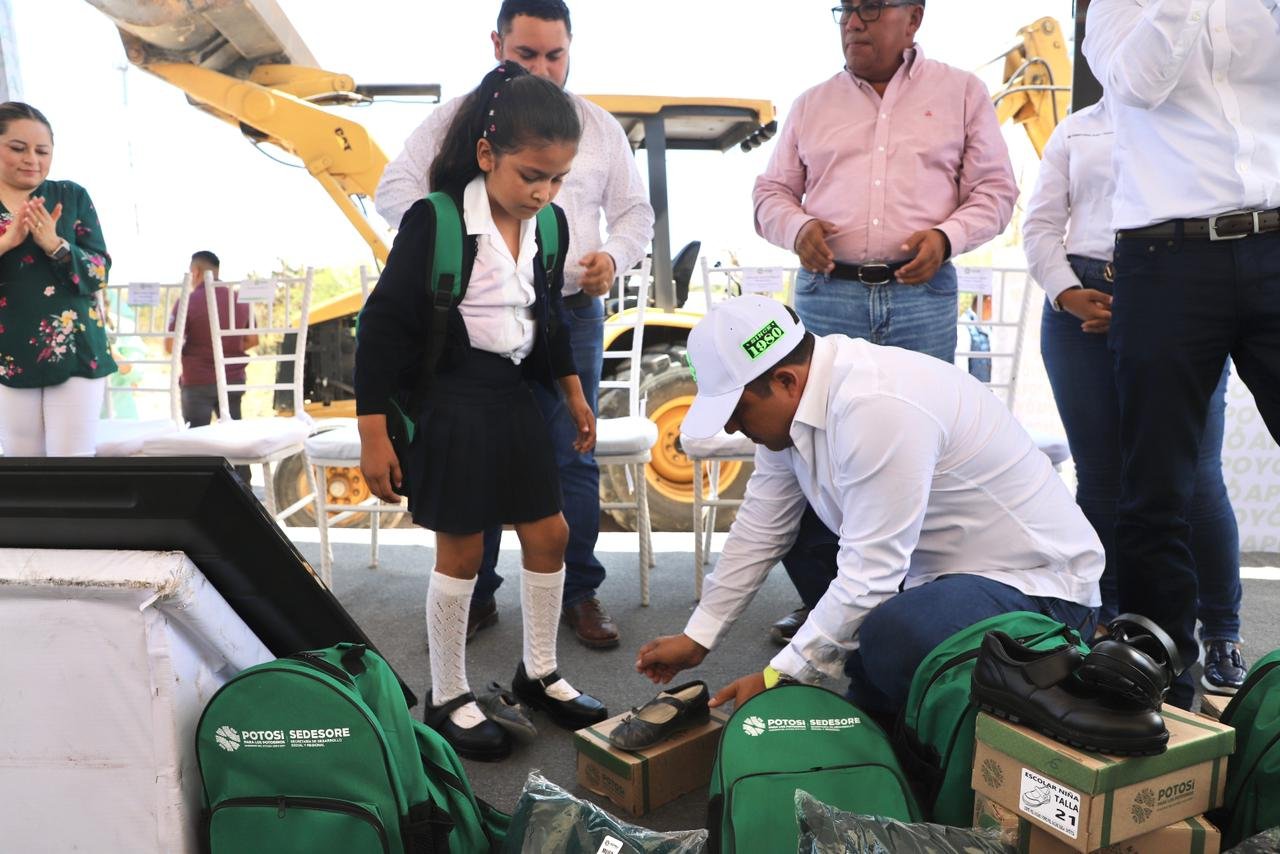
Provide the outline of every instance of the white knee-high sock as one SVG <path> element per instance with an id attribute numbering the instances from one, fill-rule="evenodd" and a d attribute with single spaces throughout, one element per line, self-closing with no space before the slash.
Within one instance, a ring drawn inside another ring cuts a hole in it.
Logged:
<path id="1" fill-rule="evenodd" d="M 549 675 L 557 669 L 556 645 L 558 628 L 561 612 L 565 573 L 563 568 L 553 573 L 538 573 L 526 569 L 522 573 L 521 595 L 523 615 L 523 661 L 526 673 L 531 678 L 540 678 Z M 571 700 L 580 695 L 563 677 L 545 689 L 547 695 L 557 700 Z"/>
<path id="2" fill-rule="evenodd" d="M 465 665 L 465 648 L 468 611 L 476 579 L 457 579 L 433 570 L 426 600 L 426 616 L 432 684 L 432 705 L 438 706 L 469 691 Z M 451 712 L 450 719 L 459 726 L 469 729 L 485 720 L 483 713 L 475 703 L 469 703 Z"/>

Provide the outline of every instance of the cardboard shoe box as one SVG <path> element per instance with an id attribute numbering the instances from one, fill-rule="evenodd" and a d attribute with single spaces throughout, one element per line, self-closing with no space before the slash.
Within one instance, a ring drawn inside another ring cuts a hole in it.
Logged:
<path id="1" fill-rule="evenodd" d="M 1220 720 L 1222 714 L 1233 697 L 1228 696 L 1209 694 L 1205 693 L 1202 697 L 1202 701 L 1200 709 L 1200 714 L 1215 720 Z"/>
<path id="2" fill-rule="evenodd" d="M 1204 854 L 1219 854 L 1221 843 L 1220 832 L 1202 816 L 1196 816 L 1098 850 L 1107 854 Z M 1004 807 L 979 794 L 975 798 L 974 826 L 980 828 L 995 828 L 1001 831 L 1002 840 L 1014 847 L 1022 854 L 1071 854 L 1076 850 L 1018 815 L 1016 810 Z"/>
<path id="3" fill-rule="evenodd" d="M 1030 730 L 982 713 L 978 715 L 972 788 L 994 802 L 1017 811 L 1018 816 L 1045 831 L 1075 851 L 1088 852 L 1141 835 L 1203 813 L 1222 803 L 1228 757 L 1234 748 L 1234 730 L 1205 717 L 1167 707 L 1162 711 L 1170 734 L 1168 749 L 1159 756 L 1123 758 L 1081 751 Z"/>
<path id="4" fill-rule="evenodd" d="M 713 709 L 707 721 L 680 732 L 671 738 L 643 751 L 625 751 L 612 747 L 604 737 L 630 713 L 620 714 L 601 723 L 575 732 L 574 741 L 577 754 L 577 779 L 583 787 L 608 799 L 636 816 L 640 816 L 687 793 L 708 785 L 726 715 Z"/>

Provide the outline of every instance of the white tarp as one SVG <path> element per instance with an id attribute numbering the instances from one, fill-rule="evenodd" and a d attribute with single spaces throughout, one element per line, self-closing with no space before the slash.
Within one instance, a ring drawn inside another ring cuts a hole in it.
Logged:
<path id="1" fill-rule="evenodd" d="M 0 849 L 17 852 L 90 850 L 126 854 L 196 852 L 201 784 L 194 754 L 194 731 L 200 712 L 216 690 L 240 670 L 274 657 L 183 553 L 70 550 L 0 549 L 0 805 Z"/>

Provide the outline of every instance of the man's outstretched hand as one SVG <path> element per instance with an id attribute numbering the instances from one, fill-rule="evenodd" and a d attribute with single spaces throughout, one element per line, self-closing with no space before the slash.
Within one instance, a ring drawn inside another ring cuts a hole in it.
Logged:
<path id="1" fill-rule="evenodd" d="M 684 634 L 660 637 L 646 644 L 640 649 L 636 663 L 636 669 L 656 684 L 668 684 L 681 670 L 700 665 L 708 650 Z"/>

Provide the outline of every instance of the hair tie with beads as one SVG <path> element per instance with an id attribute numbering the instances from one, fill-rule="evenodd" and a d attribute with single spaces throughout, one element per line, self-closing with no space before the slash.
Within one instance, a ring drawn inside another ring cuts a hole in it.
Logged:
<path id="1" fill-rule="evenodd" d="M 488 107 L 484 122 L 483 138 L 488 138 L 490 134 L 496 133 L 498 122 L 497 102 L 505 85 L 517 76 L 521 76 L 528 73 L 525 69 L 517 64 L 503 63 L 496 67 L 489 75 L 495 78 L 492 85 L 491 93 L 488 99 Z"/>

